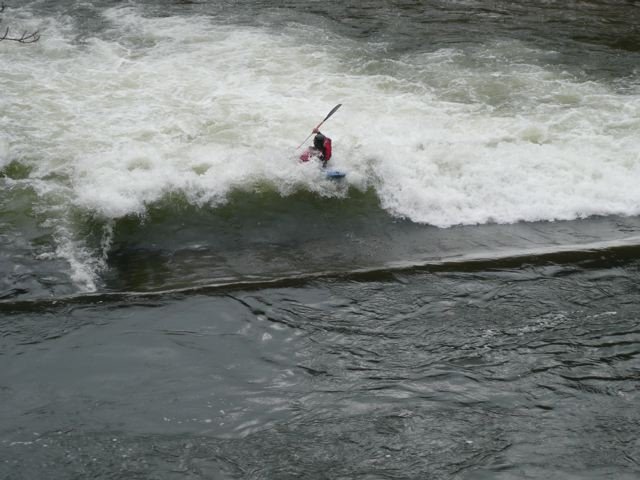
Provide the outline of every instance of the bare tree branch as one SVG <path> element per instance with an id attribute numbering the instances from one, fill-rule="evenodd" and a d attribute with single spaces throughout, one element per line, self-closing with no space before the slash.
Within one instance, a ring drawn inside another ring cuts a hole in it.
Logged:
<path id="1" fill-rule="evenodd" d="M 24 31 L 22 35 L 18 37 L 9 36 L 9 27 L 7 27 L 4 32 L 4 34 L 0 35 L 0 41 L 6 40 L 13 41 L 26 44 L 36 42 L 40 39 L 40 35 L 38 30 L 31 32 Z M 5 10 L 4 2 L 0 6 L 0 14 Z M 0 17 L 0 23 L 2 20 Z"/>

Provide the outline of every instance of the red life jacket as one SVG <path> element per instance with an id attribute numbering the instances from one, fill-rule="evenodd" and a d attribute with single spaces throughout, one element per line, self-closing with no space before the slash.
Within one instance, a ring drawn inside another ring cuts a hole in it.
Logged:
<path id="1" fill-rule="evenodd" d="M 332 143 L 330 138 L 326 137 L 325 138 L 323 148 L 323 162 L 325 163 L 329 161 L 332 155 Z"/>

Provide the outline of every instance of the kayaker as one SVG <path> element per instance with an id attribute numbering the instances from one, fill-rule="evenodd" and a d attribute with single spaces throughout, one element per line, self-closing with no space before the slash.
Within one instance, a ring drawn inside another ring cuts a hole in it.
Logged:
<path id="1" fill-rule="evenodd" d="M 325 167 L 332 155 L 332 143 L 331 139 L 323 134 L 316 128 L 312 132 L 316 134 L 313 140 L 313 146 L 308 147 L 308 149 L 301 154 L 300 159 L 303 163 L 315 158 L 322 162 L 322 166 Z"/>

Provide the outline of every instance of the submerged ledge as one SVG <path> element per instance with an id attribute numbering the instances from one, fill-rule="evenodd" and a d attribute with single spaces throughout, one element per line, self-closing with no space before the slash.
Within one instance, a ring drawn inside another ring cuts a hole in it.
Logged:
<path id="1" fill-rule="evenodd" d="M 158 299 L 165 296 L 174 299 L 181 296 L 202 295 L 223 295 L 236 291 L 247 291 L 294 287 L 302 287 L 311 282 L 325 280 L 365 282 L 388 282 L 399 281 L 397 275 L 401 274 L 438 273 L 468 273 L 495 270 L 506 270 L 553 265 L 573 266 L 580 269 L 603 268 L 628 264 L 640 259 L 640 236 L 616 241 L 596 242 L 588 244 L 537 248 L 523 251 L 501 252 L 455 256 L 441 259 L 410 263 L 394 262 L 381 267 L 348 271 L 327 271 L 311 273 L 284 275 L 275 278 L 257 277 L 247 277 L 179 288 L 170 288 L 151 291 L 108 291 L 72 294 L 53 298 L 36 298 L 24 300 L 0 300 L 0 313 L 8 314 L 44 310 L 54 310 L 72 305 L 87 305 L 117 302 L 133 302 Z"/>

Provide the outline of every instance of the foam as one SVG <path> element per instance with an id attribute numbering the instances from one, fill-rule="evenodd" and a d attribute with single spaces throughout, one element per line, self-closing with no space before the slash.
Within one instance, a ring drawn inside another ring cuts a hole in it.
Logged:
<path id="1" fill-rule="evenodd" d="M 582 218 L 591 215 L 640 215 L 640 136 L 640 97 L 637 80 L 629 79 L 623 90 L 549 66 L 555 53 L 537 50 L 512 40 L 464 49 L 451 48 L 393 56 L 385 53 L 385 45 L 351 40 L 305 26 L 290 24 L 278 31 L 255 27 L 224 25 L 222 19 L 176 17 L 148 18 L 133 7 L 107 9 L 104 14 L 112 30 L 78 43 L 68 19 L 48 20 L 41 41 L 31 46 L 28 54 L 0 44 L 1 120 L 0 162 L 15 160 L 32 164 L 31 180 L 50 183 L 42 208 L 53 198 L 107 219 L 144 214 L 149 204 L 177 191 L 197 205 L 224 203 L 232 190 L 251 190 L 266 182 L 285 195 L 304 188 L 326 196 L 346 194 L 330 182 L 322 182 L 314 166 L 297 164 L 295 147 L 337 102 L 345 105 L 322 129 L 334 140 L 333 167 L 350 171 L 346 181 L 358 189 L 375 188 L 383 207 L 393 215 L 436 226 Z"/>
<path id="2" fill-rule="evenodd" d="M 564 72 L 551 70 L 535 63 L 554 52 L 540 52 L 514 42 L 503 42 L 469 51 L 448 49 L 393 58 L 381 56 L 381 48 L 325 35 L 325 44 L 315 45 L 316 31 L 295 24 L 279 34 L 255 28 L 219 25 L 202 18 L 146 18 L 132 7 L 106 10 L 112 33 L 79 45 L 68 39 L 64 26 L 52 31 L 56 55 L 48 51 L 50 41 L 42 41 L 37 56 L 14 58 L 31 77 L 9 83 L 8 90 L 16 98 L 28 91 L 32 101 L 27 113 L 10 107 L 7 115 L 14 123 L 24 121 L 32 127 L 15 133 L 12 149 L 14 156 L 45 157 L 39 166 L 41 175 L 60 169 L 68 174 L 73 185 L 73 202 L 108 218 L 143 213 L 147 205 L 176 190 L 199 202 L 222 203 L 229 191 L 266 180 L 288 193 L 292 184 L 314 189 L 318 179 L 309 173 L 305 179 L 295 161 L 294 146 L 336 102 L 346 104 L 324 129 L 335 140 L 335 165 L 352 171 L 360 189 L 373 184 L 379 193 L 382 205 L 395 215 L 440 226 L 468 223 L 506 222 L 576 218 L 594 214 L 638 214 L 640 209 L 640 194 L 633 184 L 639 169 L 637 132 L 640 96 L 618 94 L 606 85 L 578 80 Z"/>

